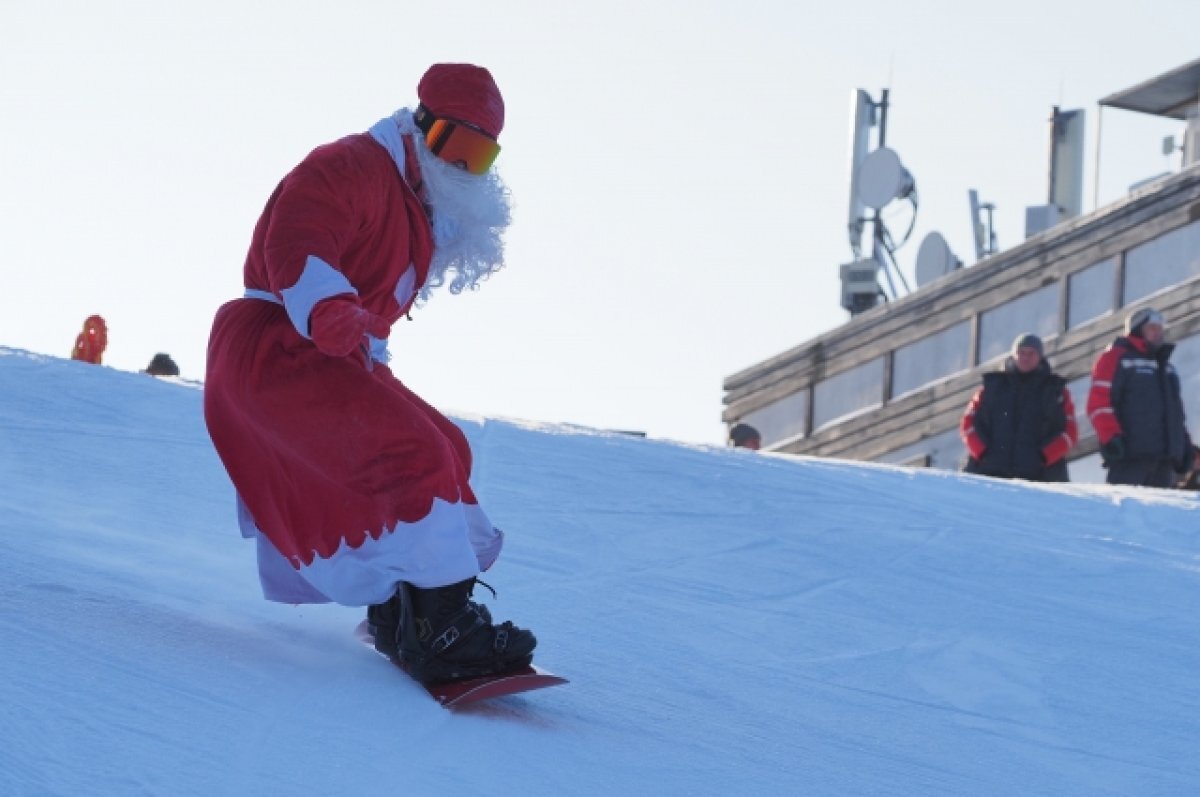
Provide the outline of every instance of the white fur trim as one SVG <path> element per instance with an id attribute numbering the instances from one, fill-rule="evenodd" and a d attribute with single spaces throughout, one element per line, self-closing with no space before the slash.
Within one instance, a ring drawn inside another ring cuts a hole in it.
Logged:
<path id="1" fill-rule="evenodd" d="M 324 299 L 341 294 L 349 294 L 358 295 L 357 291 L 344 275 L 334 267 L 318 257 L 311 255 L 307 259 L 302 274 L 294 285 L 280 292 L 287 313 L 298 333 L 306 339 L 310 339 L 309 328 L 309 317 L 314 306 Z"/>
<path id="2" fill-rule="evenodd" d="M 503 533 L 495 528 L 478 505 L 434 499 L 429 515 L 413 523 L 399 522 L 377 540 L 369 538 L 356 550 L 343 543 L 330 559 L 315 558 L 311 565 L 295 567 L 277 550 L 257 527 L 243 503 L 238 499 L 238 517 L 243 536 L 255 538 L 257 544 L 259 576 L 264 595 L 269 600 L 285 603 L 315 603 L 334 602 L 349 606 L 360 606 L 387 601 L 402 580 L 421 588 L 431 588 L 459 582 L 489 568 L 499 556 L 503 543 Z"/>
<path id="3" fill-rule="evenodd" d="M 401 177 L 407 182 L 405 171 L 406 157 L 403 142 L 403 135 L 419 132 L 412 118 L 413 110 L 406 108 L 402 108 L 393 114 L 378 121 L 368 130 L 368 134 L 387 150 L 396 166 Z"/>

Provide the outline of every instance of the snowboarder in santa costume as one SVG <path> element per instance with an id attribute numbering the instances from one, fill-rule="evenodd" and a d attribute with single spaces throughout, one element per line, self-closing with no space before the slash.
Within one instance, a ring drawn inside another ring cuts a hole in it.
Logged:
<path id="1" fill-rule="evenodd" d="M 470 599 L 477 575 L 495 562 L 504 539 L 479 506 L 470 484 L 471 450 L 461 430 L 396 379 L 387 365 L 389 328 L 433 288 L 446 285 L 452 294 L 473 288 L 503 265 L 503 232 L 510 220 L 509 191 L 492 168 L 504 119 L 504 101 L 489 71 L 469 64 L 434 64 L 419 81 L 417 108 L 403 108 L 363 132 L 317 148 L 284 178 L 269 199 L 253 234 L 244 270 L 245 296 L 218 309 L 209 341 L 204 407 L 209 433 L 237 491 L 239 523 L 245 536 L 256 539 L 260 580 L 267 600 L 365 606 L 377 649 L 400 659 L 416 679 L 429 683 L 510 671 L 529 665 L 536 642 L 533 634 L 510 623 L 494 624 L 487 608 Z"/>

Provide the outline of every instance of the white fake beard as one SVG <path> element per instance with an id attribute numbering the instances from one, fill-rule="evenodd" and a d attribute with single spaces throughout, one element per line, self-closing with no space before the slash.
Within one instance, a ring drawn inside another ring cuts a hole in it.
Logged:
<path id="1" fill-rule="evenodd" d="M 474 175 L 442 161 L 418 141 L 415 148 L 429 204 L 434 243 L 428 278 L 419 295 L 419 302 L 427 300 L 432 290 L 448 282 L 451 294 L 478 289 L 479 283 L 503 267 L 504 248 L 503 233 L 511 221 L 511 199 L 509 190 L 494 169 L 483 175 Z"/>

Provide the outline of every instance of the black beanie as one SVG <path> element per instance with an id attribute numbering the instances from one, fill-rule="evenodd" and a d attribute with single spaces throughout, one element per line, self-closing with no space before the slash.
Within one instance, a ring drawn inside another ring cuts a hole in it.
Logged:
<path id="1" fill-rule="evenodd" d="M 1044 357 L 1044 348 L 1043 343 L 1040 337 L 1032 333 L 1025 333 L 1018 336 L 1014 341 L 1012 346 L 1011 353 L 1015 356 L 1019 348 L 1026 347 L 1034 348 L 1040 357 Z"/>
<path id="2" fill-rule="evenodd" d="M 739 423 L 732 427 L 729 434 L 729 438 L 734 446 L 741 446 L 750 440 L 761 439 L 759 432 L 753 427 L 744 423 Z"/>

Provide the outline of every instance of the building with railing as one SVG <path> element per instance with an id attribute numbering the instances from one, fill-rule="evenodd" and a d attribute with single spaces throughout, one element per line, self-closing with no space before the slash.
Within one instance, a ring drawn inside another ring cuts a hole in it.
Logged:
<path id="1" fill-rule="evenodd" d="M 1123 332 L 1125 315 L 1141 306 L 1153 306 L 1166 314 L 1168 338 L 1177 345 L 1172 360 L 1182 377 L 1190 431 L 1200 438 L 1200 230 L 1200 60 L 1102 100 L 1101 105 L 1190 120 L 1181 171 L 1138 188 L 1116 203 L 1058 224 L 968 268 L 955 270 L 896 300 L 855 315 L 847 324 L 726 378 L 724 422 L 745 422 L 760 430 L 764 450 L 951 469 L 960 468 L 966 452 L 957 432 L 960 418 L 983 373 L 1000 367 L 1016 335 L 1032 331 L 1042 336 L 1051 366 L 1067 380 L 1078 414 L 1080 441 L 1069 456 L 1073 481 L 1103 481 L 1096 440 L 1084 412 L 1092 365 L 1102 350 Z"/>

